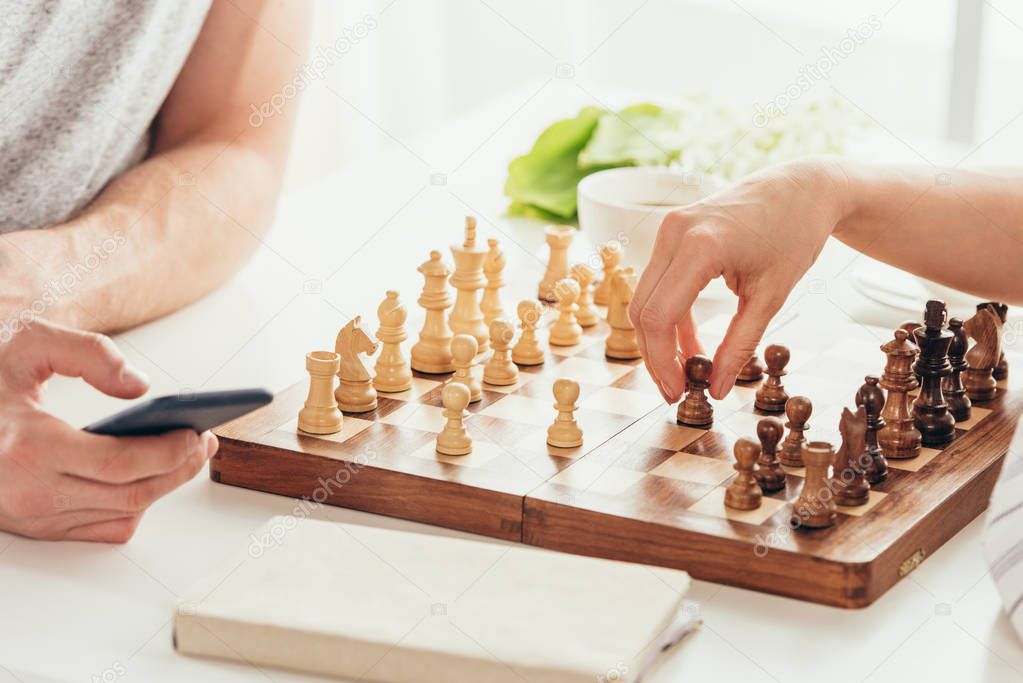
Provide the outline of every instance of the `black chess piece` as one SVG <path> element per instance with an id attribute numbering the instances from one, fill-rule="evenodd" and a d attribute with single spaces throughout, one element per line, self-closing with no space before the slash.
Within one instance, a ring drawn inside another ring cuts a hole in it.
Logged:
<path id="1" fill-rule="evenodd" d="M 778 459 L 782 465 L 793 467 L 804 467 L 804 462 L 802 456 L 802 450 L 807 441 L 804 435 L 805 430 L 809 428 L 808 421 L 812 413 L 812 402 L 805 396 L 793 396 L 786 402 L 785 413 L 788 420 L 785 426 L 789 431 L 782 444 Z"/>
<path id="2" fill-rule="evenodd" d="M 864 409 L 861 405 L 855 413 L 844 407 L 840 423 L 842 442 L 834 461 L 831 486 L 836 504 L 846 506 L 859 506 L 867 503 L 870 489 L 859 459 L 865 452 L 865 434 L 867 428 Z"/>
<path id="3" fill-rule="evenodd" d="M 921 434 L 923 446 L 944 446 L 953 440 L 955 420 L 949 412 L 942 393 L 941 381 L 953 371 L 948 358 L 948 350 L 955 334 L 944 328 L 947 313 L 945 303 L 939 300 L 929 300 L 926 306 L 924 326 L 917 329 L 914 334 L 919 351 L 919 355 L 913 367 L 914 372 L 921 378 L 921 386 L 919 395 L 913 404 L 914 423 Z"/>
<path id="4" fill-rule="evenodd" d="M 879 386 L 879 378 L 869 374 L 855 396 L 855 404 L 864 409 L 866 422 L 865 443 L 865 451 L 858 457 L 857 464 L 861 468 L 868 483 L 874 485 L 886 479 L 888 472 L 888 465 L 877 438 L 878 431 L 884 428 L 886 424 L 881 414 L 885 401 L 884 391 Z"/>
<path id="5" fill-rule="evenodd" d="M 757 469 L 754 474 L 762 490 L 766 493 L 774 492 L 785 488 L 787 477 L 777 458 L 777 448 L 784 431 L 781 422 L 772 417 L 764 417 L 757 424 L 757 435 L 761 445 L 761 453 L 757 462 Z"/>
<path id="6" fill-rule="evenodd" d="M 1003 350 L 1001 350 L 997 364 L 994 369 L 992 374 L 995 381 L 1005 381 L 1008 377 L 1008 364 Z M 993 306 L 995 311 L 1004 326 L 1007 319 L 1008 305 L 997 302 L 984 302 L 977 305 L 977 311 L 981 310 L 984 306 L 989 305 Z"/>
<path id="7" fill-rule="evenodd" d="M 779 413 L 785 411 L 785 403 L 789 398 L 782 384 L 781 377 L 786 374 L 785 367 L 790 359 L 790 353 L 787 347 L 780 345 L 770 345 L 765 350 L 764 357 L 767 368 L 766 372 L 768 377 L 756 393 L 754 405 L 759 410 L 770 413 Z"/>
<path id="8" fill-rule="evenodd" d="M 967 395 L 961 376 L 962 371 L 967 370 L 967 362 L 965 357 L 968 347 L 968 340 L 961 318 L 954 317 L 949 320 L 948 328 L 952 332 L 953 338 L 948 350 L 949 362 L 952 369 L 950 374 L 942 380 L 942 392 L 949 411 L 957 423 L 970 420 L 972 403 Z"/>
<path id="9" fill-rule="evenodd" d="M 707 357 L 700 355 L 695 355 L 686 360 L 685 367 L 686 382 L 688 390 L 677 411 L 677 424 L 700 428 L 710 428 L 713 422 L 713 409 L 706 394 L 712 369 L 712 361 Z"/>
<path id="10" fill-rule="evenodd" d="M 762 365 L 755 352 L 736 376 L 736 382 L 740 383 L 749 384 L 758 382 L 762 379 L 764 370 Z"/>

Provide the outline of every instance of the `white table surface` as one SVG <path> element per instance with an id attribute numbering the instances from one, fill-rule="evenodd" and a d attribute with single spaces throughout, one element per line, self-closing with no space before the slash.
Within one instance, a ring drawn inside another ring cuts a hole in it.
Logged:
<path id="1" fill-rule="evenodd" d="M 380 131 L 380 154 L 285 198 L 274 229 L 248 267 L 223 288 L 187 309 L 117 337 L 118 344 L 153 380 L 152 395 L 185 390 L 264 385 L 277 390 L 302 377 L 304 352 L 330 346 L 341 323 L 359 313 L 375 328 L 375 310 L 386 288 L 398 289 L 411 305 L 422 284 L 415 268 L 432 248 L 443 249 L 460 238 L 462 216 L 477 213 L 483 236 L 501 236 L 509 262 L 510 300 L 531 292 L 542 273 L 539 226 L 505 219 L 501 189 L 508 159 L 526 149 L 542 125 L 593 100 L 571 82 L 554 81 L 511 92 L 427 138 L 399 143 Z M 36 542 L 0 533 L 0 681 L 298 681 L 314 679 L 292 673 L 182 657 L 173 652 L 171 618 L 174 599 L 199 577 L 210 572 L 271 515 L 290 513 L 294 500 L 215 484 L 202 474 L 149 510 L 134 539 L 124 546 Z M 673 654 L 653 680 L 832 681 L 1009 681 L 1023 678 L 1023 650 L 1004 617 L 981 553 L 981 522 L 976 520 L 870 608 L 847 611 L 696 581 L 691 596 L 702 603 L 705 625 Z M 833 243 L 798 290 L 800 314 L 835 308 L 889 326 L 905 316 L 862 300 L 848 286 L 849 265 L 857 256 Z M 78 425 L 122 407 L 79 383 L 57 379 L 48 388 L 48 409 Z M 322 508 L 313 517 L 441 535 L 464 535 L 433 527 L 336 508 Z M 697 309 L 700 319 L 734 306 L 719 287 Z M 435 173 L 446 174 L 446 184 L 430 184 Z M 608 104 L 626 101 L 609 95 Z"/>

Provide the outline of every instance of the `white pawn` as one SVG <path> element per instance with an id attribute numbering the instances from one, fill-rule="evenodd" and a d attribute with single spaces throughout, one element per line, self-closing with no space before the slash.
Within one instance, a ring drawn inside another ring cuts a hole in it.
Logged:
<path id="1" fill-rule="evenodd" d="M 571 267 L 571 277 L 579 283 L 580 293 L 577 304 L 576 321 L 583 327 L 592 327 L 600 321 L 600 314 L 594 305 L 592 284 L 595 277 L 594 271 L 587 264 L 579 263 Z"/>
<path id="2" fill-rule="evenodd" d="M 580 343 L 582 335 L 582 329 L 576 319 L 576 312 L 578 308 L 576 302 L 580 294 L 580 287 L 577 281 L 568 277 L 558 281 L 554 288 L 554 294 L 557 299 L 558 318 L 550 328 L 549 341 L 551 345 L 560 346 L 572 346 Z"/>
<path id="3" fill-rule="evenodd" d="M 470 393 L 469 403 L 479 402 L 482 397 L 482 389 L 480 380 L 472 372 L 473 361 L 478 351 L 478 347 L 475 337 L 469 334 L 459 334 L 454 336 L 451 345 L 451 349 L 455 369 L 454 374 L 449 383 L 460 383 L 467 387 Z"/>
<path id="4" fill-rule="evenodd" d="M 554 381 L 553 390 L 555 401 L 554 406 L 558 414 L 553 424 L 547 430 L 547 442 L 550 446 L 565 448 L 572 448 L 581 446 L 583 442 L 583 434 L 574 417 L 574 413 L 580 392 L 579 384 L 573 380 L 562 378 Z"/>
<path id="5" fill-rule="evenodd" d="M 470 397 L 469 389 L 464 384 L 452 382 L 446 385 L 442 391 L 443 416 L 447 419 L 443 430 L 437 435 L 436 444 L 436 451 L 442 455 L 457 456 L 466 455 L 472 452 L 472 440 L 464 424 L 464 420 L 468 415 L 466 410 Z"/>
<path id="6" fill-rule="evenodd" d="M 506 263 L 504 255 L 500 248 L 497 239 L 491 238 L 487 240 L 489 249 L 483 264 L 483 270 L 487 281 L 482 297 L 480 306 L 484 316 L 484 321 L 488 326 L 494 320 L 505 316 L 500 296 L 500 290 L 504 285 L 503 272 Z"/>
<path id="7" fill-rule="evenodd" d="M 411 365 L 401 349 L 401 343 L 407 339 L 405 324 L 407 317 L 407 310 L 399 300 L 397 292 L 388 290 L 385 299 L 377 309 L 380 326 L 375 336 L 381 344 L 381 350 L 375 365 L 374 387 L 380 392 L 391 393 L 404 391 L 412 387 L 412 376 Z"/>
<path id="8" fill-rule="evenodd" d="M 519 376 L 519 372 L 511 357 L 511 343 L 514 337 L 514 328 L 510 323 L 502 318 L 497 318 L 489 325 L 490 341 L 493 354 L 484 367 L 483 382 L 489 384 L 499 386 L 505 386 L 515 384 Z"/>
<path id="9" fill-rule="evenodd" d="M 537 339 L 536 330 L 542 316 L 543 308 L 539 302 L 532 300 L 523 300 L 518 304 L 517 311 L 520 322 L 521 335 L 512 350 L 512 359 L 516 364 L 526 366 L 542 365 L 544 361 L 544 352 Z"/>

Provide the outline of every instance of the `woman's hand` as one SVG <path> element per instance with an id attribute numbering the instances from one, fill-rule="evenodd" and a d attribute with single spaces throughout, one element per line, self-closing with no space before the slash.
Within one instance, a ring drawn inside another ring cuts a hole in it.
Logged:
<path id="1" fill-rule="evenodd" d="M 702 352 L 691 310 L 698 295 L 711 280 L 720 276 L 739 298 L 738 308 L 715 355 L 710 391 L 712 397 L 722 399 L 731 388 L 739 371 L 753 354 L 769 322 L 780 309 L 793 287 L 816 259 L 827 238 L 845 212 L 845 174 L 839 161 L 821 158 L 793 162 L 762 171 L 736 185 L 669 214 L 660 225 L 652 255 L 635 292 L 630 311 L 647 368 L 667 402 L 677 402 L 686 388 L 682 366 L 686 358 Z"/>
<path id="2" fill-rule="evenodd" d="M 83 432 L 40 410 L 42 385 L 54 374 L 79 377 L 106 394 L 123 398 L 137 398 L 148 389 L 147 381 L 135 371 L 107 337 L 66 328 L 37 320 L 0 346 L 0 529 L 33 538 L 125 542 L 132 536 L 143 512 L 156 500 L 192 478 L 217 450 L 217 439 L 210 431 L 200 435 L 187 429 L 150 437 L 111 437 Z"/>

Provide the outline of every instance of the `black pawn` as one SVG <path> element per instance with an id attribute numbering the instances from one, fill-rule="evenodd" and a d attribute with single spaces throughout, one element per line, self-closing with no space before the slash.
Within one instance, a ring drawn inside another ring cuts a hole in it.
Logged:
<path id="1" fill-rule="evenodd" d="M 924 325 L 915 331 L 916 343 L 920 350 L 918 358 L 913 367 L 914 371 L 921 379 L 920 393 L 913 405 L 914 424 L 920 432 L 923 446 L 945 446 L 953 440 L 955 421 L 945 402 L 941 387 L 942 379 L 950 374 L 952 370 L 948 357 L 948 350 L 954 336 L 952 332 L 943 328 L 947 313 L 945 303 L 939 300 L 929 300 L 926 307 Z"/>
<path id="2" fill-rule="evenodd" d="M 677 409 L 677 424 L 700 428 L 710 428 L 713 422 L 713 408 L 706 393 L 713 367 L 712 362 L 709 358 L 701 355 L 695 355 L 686 360 L 684 369 L 688 391 Z"/>
<path id="3" fill-rule="evenodd" d="M 961 372 L 967 368 L 967 362 L 965 356 L 968 345 L 968 339 L 961 319 L 954 317 L 949 320 L 948 328 L 954 335 L 948 351 L 950 365 L 952 369 L 950 374 L 942 380 L 942 392 L 949 411 L 956 422 L 964 422 L 970 419 L 972 403 L 967 394 L 961 378 Z"/>
<path id="4" fill-rule="evenodd" d="M 780 345 L 770 345 L 765 350 L 764 355 L 768 377 L 756 392 L 754 404 L 755 408 L 767 413 L 779 413 L 784 411 L 786 402 L 789 397 L 784 388 L 781 379 L 786 373 L 785 368 L 790 359 L 790 353 L 787 347 Z"/>
<path id="5" fill-rule="evenodd" d="M 785 488 L 787 476 L 777 459 L 777 448 L 784 431 L 782 424 L 774 417 L 764 417 L 757 424 L 757 435 L 761 445 L 761 452 L 754 475 L 762 490 L 766 493 L 774 492 Z"/>
<path id="6" fill-rule="evenodd" d="M 877 432 L 885 427 L 886 423 L 881 414 L 885 401 L 884 391 L 879 386 L 879 378 L 869 374 L 855 396 L 856 407 L 864 407 L 866 423 L 865 442 L 865 450 L 858 460 L 858 465 L 863 468 L 863 473 L 869 484 L 874 485 L 886 479 L 888 472 L 888 466 L 887 461 L 878 443 Z"/>

